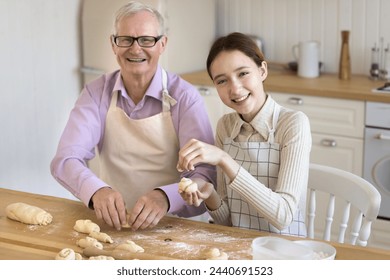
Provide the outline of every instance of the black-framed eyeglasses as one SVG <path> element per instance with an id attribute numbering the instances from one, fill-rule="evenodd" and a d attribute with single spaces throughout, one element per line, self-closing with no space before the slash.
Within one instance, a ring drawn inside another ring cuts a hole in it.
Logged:
<path id="1" fill-rule="evenodd" d="M 136 40 L 140 47 L 149 48 L 155 46 L 155 45 L 163 36 L 164 35 L 157 36 L 159 37 L 147 36 L 134 37 L 130 36 L 118 36 L 112 35 L 112 40 L 115 45 L 119 47 L 131 47 L 134 43 Z"/>

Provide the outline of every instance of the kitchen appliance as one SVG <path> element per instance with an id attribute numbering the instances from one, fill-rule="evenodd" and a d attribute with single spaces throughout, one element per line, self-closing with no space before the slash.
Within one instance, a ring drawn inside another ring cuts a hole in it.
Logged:
<path id="1" fill-rule="evenodd" d="M 316 41 L 304 41 L 292 47 L 293 56 L 297 60 L 298 64 L 298 76 L 306 78 L 314 78 L 319 76 L 319 43 Z"/>
<path id="2" fill-rule="evenodd" d="M 365 142 L 364 149 L 364 164 L 363 177 L 374 185 L 380 193 L 382 198 L 381 202 L 381 206 L 379 214 L 379 218 L 390 220 L 390 103 L 368 102 L 366 104 Z"/>

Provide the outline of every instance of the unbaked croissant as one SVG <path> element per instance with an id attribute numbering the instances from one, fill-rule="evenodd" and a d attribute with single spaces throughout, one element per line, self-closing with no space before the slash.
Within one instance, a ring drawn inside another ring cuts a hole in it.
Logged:
<path id="1" fill-rule="evenodd" d="M 28 224 L 39 225 L 47 225 L 51 223 L 53 218 L 51 214 L 42 209 L 38 207 L 23 203 L 20 202 L 11 204 L 6 207 L 6 214 L 8 218 L 24 223 Z"/>

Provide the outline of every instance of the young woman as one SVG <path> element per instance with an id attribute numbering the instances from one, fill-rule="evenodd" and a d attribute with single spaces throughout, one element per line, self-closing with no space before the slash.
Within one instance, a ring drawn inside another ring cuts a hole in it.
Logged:
<path id="1" fill-rule="evenodd" d="M 192 170 L 196 164 L 205 163 L 217 166 L 217 190 L 210 184 L 200 183 L 198 191 L 191 193 L 181 193 L 182 197 L 190 205 L 198 205 L 203 200 L 215 223 L 295 236 L 306 236 L 306 227 L 304 222 L 309 161 L 311 146 L 311 137 L 309 120 L 305 114 L 285 108 L 276 103 L 265 91 L 263 85 L 268 73 L 267 66 L 262 53 L 251 38 L 241 33 L 233 33 L 216 40 L 211 48 L 207 61 L 207 70 L 223 103 L 237 112 L 222 116 L 217 125 L 216 138 L 216 146 L 210 145 L 195 139 L 190 140 L 179 152 L 178 170 Z"/>

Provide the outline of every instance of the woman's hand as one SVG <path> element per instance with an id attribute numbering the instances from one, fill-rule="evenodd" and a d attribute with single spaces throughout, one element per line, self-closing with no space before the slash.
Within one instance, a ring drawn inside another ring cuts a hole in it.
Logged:
<path id="1" fill-rule="evenodd" d="M 218 195 L 215 190 L 214 186 L 210 183 L 203 180 L 204 179 L 197 178 L 193 178 L 192 181 L 196 183 L 198 185 L 198 189 L 194 192 L 186 192 L 184 191 L 180 193 L 180 194 L 184 201 L 189 205 L 199 206 L 203 201 L 205 201 L 208 208 L 216 208 L 220 205 L 213 207 L 215 205 L 208 205 L 213 203 L 214 198 L 220 204 L 220 200 Z"/>
<path id="2" fill-rule="evenodd" d="M 177 165 L 177 170 L 180 172 L 194 170 L 196 164 L 203 163 L 219 166 L 225 174 L 231 180 L 233 180 L 238 172 L 240 166 L 229 154 L 217 147 L 213 145 L 208 144 L 195 139 L 191 139 L 188 143 L 183 146 L 179 152 L 179 157 Z"/>
<path id="3" fill-rule="evenodd" d="M 179 157 L 178 161 L 177 168 L 179 172 L 185 171 L 194 170 L 196 164 L 201 163 L 205 163 L 213 165 L 218 165 L 222 159 L 225 152 L 213 145 L 211 145 L 195 139 L 191 139 L 187 144 L 183 146 L 179 153 Z"/>

